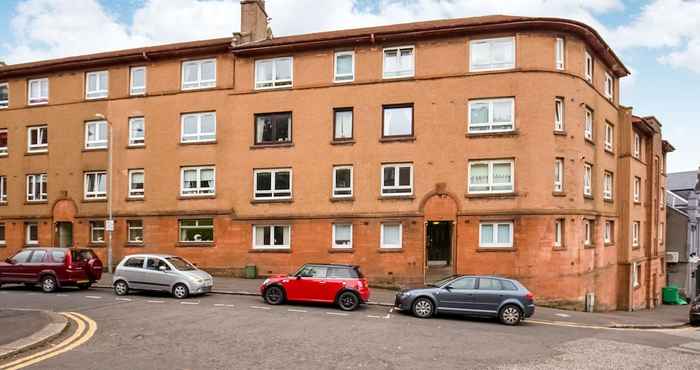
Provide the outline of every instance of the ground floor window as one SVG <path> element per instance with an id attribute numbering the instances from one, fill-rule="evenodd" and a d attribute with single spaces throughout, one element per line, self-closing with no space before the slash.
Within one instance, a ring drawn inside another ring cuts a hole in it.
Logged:
<path id="1" fill-rule="evenodd" d="M 402 224 L 397 222 L 393 223 L 382 223 L 380 237 L 381 243 L 380 248 L 395 249 L 402 248 Z"/>
<path id="2" fill-rule="evenodd" d="M 344 249 L 352 248 L 352 224 L 333 224 L 333 243 L 332 247 L 341 249 L 346 248 Z"/>
<path id="3" fill-rule="evenodd" d="M 0 245 L 3 245 L 3 247 L 6 243 L 6 238 L 5 234 L 6 234 L 5 224 L 4 223 L 0 223 Z"/>
<path id="4" fill-rule="evenodd" d="M 25 226 L 25 244 L 28 245 L 35 245 L 39 244 L 38 235 L 38 224 L 36 223 L 26 223 Z"/>
<path id="5" fill-rule="evenodd" d="M 483 248 L 509 248 L 513 247 L 513 222 L 480 222 L 479 239 L 479 245 Z"/>
<path id="6" fill-rule="evenodd" d="M 199 243 L 204 242 L 209 243 L 214 241 L 214 232 L 213 219 L 183 219 L 179 221 L 179 231 L 180 236 L 179 241 L 185 243 L 192 242 Z"/>
<path id="7" fill-rule="evenodd" d="M 90 243 L 105 243 L 105 221 L 90 221 Z"/>
<path id="8" fill-rule="evenodd" d="M 286 249 L 290 248 L 290 237 L 291 225 L 253 225 L 253 232 L 254 236 L 253 245 L 253 249 Z"/>
<path id="9" fill-rule="evenodd" d="M 555 219 L 554 240 L 554 247 L 558 248 L 562 248 L 564 244 L 563 242 L 564 234 L 564 219 L 557 219 L 556 221 Z"/>
<path id="10" fill-rule="evenodd" d="M 133 244 L 143 244 L 143 224 L 142 220 L 127 220 L 127 237 L 128 243 Z"/>
<path id="11" fill-rule="evenodd" d="M 640 285 L 639 280 L 640 282 L 641 270 L 641 264 L 639 263 L 633 263 L 632 266 L 632 284 L 635 288 L 639 286 Z"/>

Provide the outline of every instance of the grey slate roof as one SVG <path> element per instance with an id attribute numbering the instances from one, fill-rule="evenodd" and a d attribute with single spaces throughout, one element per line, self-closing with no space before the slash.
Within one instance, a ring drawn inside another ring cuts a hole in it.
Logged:
<path id="1" fill-rule="evenodd" d="M 684 171 L 686 172 L 668 173 L 667 176 L 667 189 L 671 191 L 685 190 L 694 189 L 697 181 L 698 176 L 698 172 L 694 171 Z"/>

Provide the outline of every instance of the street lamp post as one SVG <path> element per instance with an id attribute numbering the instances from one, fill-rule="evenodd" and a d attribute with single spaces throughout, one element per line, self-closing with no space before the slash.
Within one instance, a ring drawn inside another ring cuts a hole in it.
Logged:
<path id="1" fill-rule="evenodd" d="M 108 126 L 108 169 L 107 173 L 108 179 L 107 200 L 108 214 L 108 219 L 105 225 L 106 230 L 108 233 L 107 258 L 107 268 L 109 273 L 113 273 L 113 255 L 112 244 L 114 225 L 112 210 L 113 192 L 112 186 L 113 164 L 113 135 L 111 122 L 102 114 L 99 113 L 94 115 L 100 119 L 104 120 Z"/>

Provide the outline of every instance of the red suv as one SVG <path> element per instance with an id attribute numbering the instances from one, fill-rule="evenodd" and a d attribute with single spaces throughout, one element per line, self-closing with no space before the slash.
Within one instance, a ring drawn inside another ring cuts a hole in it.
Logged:
<path id="1" fill-rule="evenodd" d="M 103 265 L 99 258 L 89 249 L 67 248 L 25 248 L 4 262 L 0 262 L 0 285 L 10 283 L 23 283 L 27 285 L 41 284 L 43 292 L 52 292 L 63 286 L 76 286 L 82 289 L 86 289 L 101 278 Z"/>
<path id="2" fill-rule="evenodd" d="M 358 266 L 329 264 L 305 264 L 294 274 L 287 276 L 282 275 L 266 279 L 260 287 L 260 291 L 265 301 L 269 304 L 275 305 L 284 303 L 286 301 L 336 303 L 342 310 L 350 311 L 356 309 L 360 304 L 368 302 L 370 292 L 367 281 L 360 271 Z"/>

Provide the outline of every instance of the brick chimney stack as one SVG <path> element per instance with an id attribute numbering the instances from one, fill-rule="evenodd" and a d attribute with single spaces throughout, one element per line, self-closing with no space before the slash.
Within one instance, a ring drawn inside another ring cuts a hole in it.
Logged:
<path id="1" fill-rule="evenodd" d="M 267 39 L 272 37 L 271 30 L 269 29 L 268 16 L 265 10 L 265 0 L 241 0 L 241 13 L 240 32 L 234 34 L 234 44 L 239 44 Z"/>

